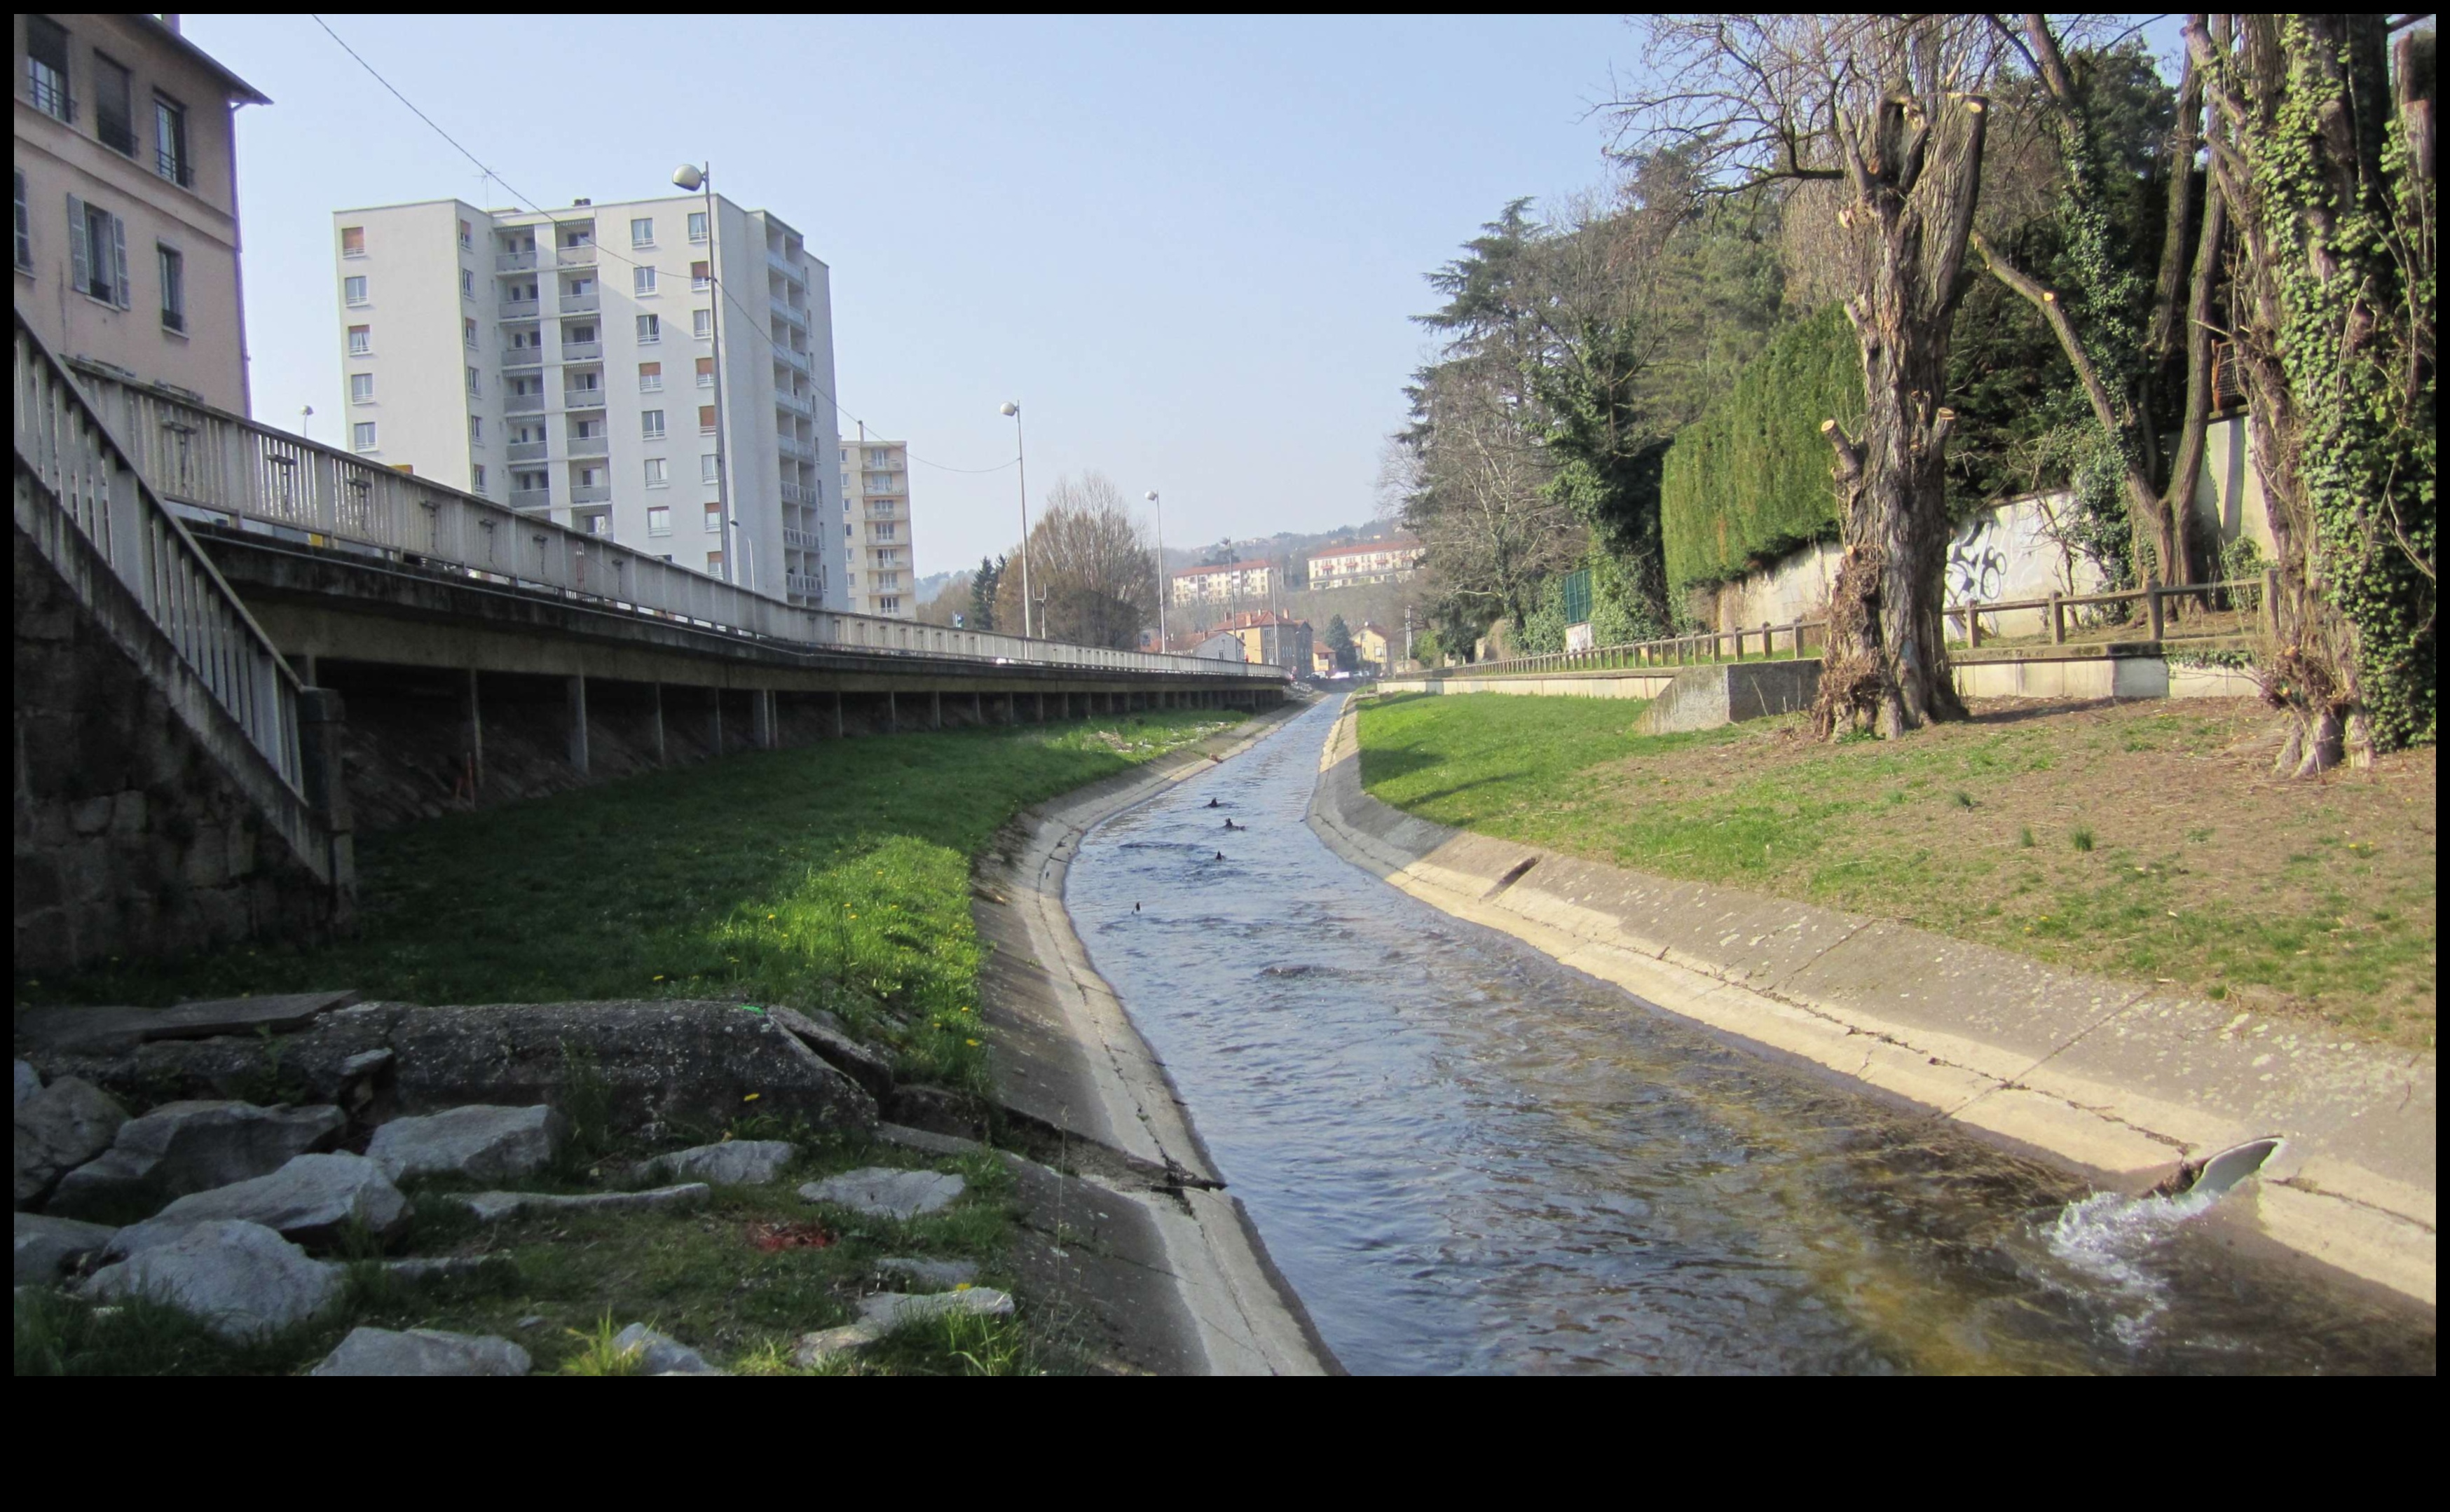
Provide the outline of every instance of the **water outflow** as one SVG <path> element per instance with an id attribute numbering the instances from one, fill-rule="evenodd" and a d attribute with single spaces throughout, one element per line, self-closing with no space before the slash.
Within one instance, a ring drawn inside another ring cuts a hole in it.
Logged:
<path id="1" fill-rule="evenodd" d="M 1303 823 L 1333 707 L 1320 706 L 1237 758 L 1094 831 L 1070 872 L 1068 902 L 1081 938 L 1172 1075 L 1214 1159 L 1338 1357 L 1356 1371 L 2431 1370 L 2435 1352 L 2430 1315 L 2323 1286 L 2297 1267 L 2243 1261 L 2197 1212 L 2214 1199 L 2201 1192 L 2169 1200 L 2094 1194 L 2056 1172 L 1996 1153 L 1944 1125 L 1735 1048 L 1504 938 L 1442 915 L 1332 855 Z"/>

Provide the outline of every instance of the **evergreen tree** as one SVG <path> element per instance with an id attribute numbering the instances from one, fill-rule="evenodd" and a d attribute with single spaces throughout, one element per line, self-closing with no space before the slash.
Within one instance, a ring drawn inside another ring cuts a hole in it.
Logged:
<path id="1" fill-rule="evenodd" d="M 968 629 L 991 630 L 997 629 L 995 608 L 998 590 L 1006 566 L 1006 558 L 983 556 L 972 579 Z"/>
<path id="2" fill-rule="evenodd" d="M 1325 643 L 1333 657 L 1337 669 L 1349 671 L 1354 669 L 1357 660 L 1354 643 L 1349 626 L 1339 612 L 1331 617 L 1325 631 Z"/>

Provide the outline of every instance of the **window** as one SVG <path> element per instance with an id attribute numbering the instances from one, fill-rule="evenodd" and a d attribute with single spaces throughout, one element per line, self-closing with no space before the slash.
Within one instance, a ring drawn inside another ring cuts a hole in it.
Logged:
<path id="1" fill-rule="evenodd" d="M 483 493 L 487 487 L 487 468 L 482 464 L 474 464 L 472 468 L 472 492 Z"/>
<path id="2" fill-rule="evenodd" d="M 366 276 L 352 276 L 344 279 L 344 301 L 351 306 L 363 306 L 369 303 L 368 281 Z"/>
<path id="3" fill-rule="evenodd" d="M 131 77 L 127 68 L 102 54 L 95 53 L 93 75 L 96 136 L 106 146 L 132 158 L 135 154 Z"/>
<path id="4" fill-rule="evenodd" d="M 22 170 L 15 170 L 13 182 L 14 242 L 13 254 L 16 267 L 29 272 L 32 270 L 30 218 L 27 196 L 26 180 Z"/>
<path id="5" fill-rule="evenodd" d="M 603 419 L 573 418 L 570 423 L 570 435 L 574 439 L 586 439 L 601 437 L 605 434 Z"/>
<path id="6" fill-rule="evenodd" d="M 651 314 L 642 314 L 636 317 L 636 339 L 639 344 L 655 344 L 660 342 L 660 332 L 659 318 Z"/>
<path id="7" fill-rule="evenodd" d="M 712 335 L 712 311 L 709 309 L 692 310 L 692 331 L 694 338 L 705 339 Z"/>
<path id="8" fill-rule="evenodd" d="M 710 483 L 719 481 L 718 459 L 714 454 L 701 454 L 701 481 Z"/>
<path id="9" fill-rule="evenodd" d="M 647 511 L 648 532 L 651 536 L 668 536 L 671 533 L 671 508 L 662 506 L 654 506 Z"/>
<path id="10" fill-rule="evenodd" d="M 654 295 L 656 291 L 656 268 L 650 266 L 633 267 L 633 294 L 642 297 Z"/>
<path id="11" fill-rule="evenodd" d="M 711 281 L 710 262 L 692 262 L 690 265 L 691 287 L 693 291 L 703 292 L 709 289 Z"/>
<path id="12" fill-rule="evenodd" d="M 375 375 L 368 373 L 356 373 L 349 376 L 350 399 L 353 404 L 364 404 L 373 402 L 375 396 Z"/>
<path id="13" fill-rule="evenodd" d="M 365 356 L 371 354 L 371 325 L 360 324 L 347 327 L 347 349 L 350 356 Z"/>
<path id="14" fill-rule="evenodd" d="M 354 450 L 363 453 L 377 450 L 378 428 L 375 421 L 356 422 L 352 427 L 352 436 Z"/>
<path id="15" fill-rule="evenodd" d="M 638 385 L 641 392 L 661 392 L 663 385 L 661 365 L 659 361 L 638 363 Z"/>
<path id="16" fill-rule="evenodd" d="M 515 493 L 548 494 L 550 489 L 550 474 L 544 471 L 519 471 L 514 473 L 513 484 Z"/>
<path id="17" fill-rule="evenodd" d="M 467 393 L 470 397 L 482 397 L 480 371 L 474 367 L 465 368 Z"/>
<path id="18" fill-rule="evenodd" d="M 29 94 L 33 107 L 63 122 L 74 122 L 74 112 L 68 89 L 68 38 L 65 29 L 42 15 L 27 16 Z M 693 239 L 698 218 L 691 216 Z"/>
<path id="19" fill-rule="evenodd" d="M 590 466 L 575 469 L 575 483 L 577 487 L 585 488 L 601 487 L 605 483 L 604 469 Z"/>
<path id="20" fill-rule="evenodd" d="M 714 382 L 714 362 L 711 356 L 696 359 L 695 372 L 697 387 L 711 388 Z"/>
<path id="21" fill-rule="evenodd" d="M 193 166 L 188 147 L 186 108 L 169 97 L 156 95 L 153 102 L 157 174 L 182 187 L 193 188 Z"/>
<path id="22" fill-rule="evenodd" d="M 709 224 L 706 211 L 690 212 L 688 219 L 688 239 L 693 243 L 706 243 L 709 240 Z M 63 79 L 65 67 L 63 63 Z"/>
<path id="23" fill-rule="evenodd" d="M 645 458 L 644 465 L 644 475 L 645 486 L 649 488 L 663 488 L 668 486 L 669 480 L 667 469 L 668 465 L 666 458 Z"/>
<path id="24" fill-rule="evenodd" d="M 126 247 L 126 227 L 122 219 L 71 195 L 68 200 L 72 281 L 77 289 L 96 300 L 126 309 L 131 302 Z"/>
<path id="25" fill-rule="evenodd" d="M 463 266 L 459 271 L 459 285 L 460 293 L 463 298 L 474 298 L 476 290 L 473 271 Z"/>
<path id="26" fill-rule="evenodd" d="M 340 231 L 342 257 L 361 257 L 365 255 L 364 230 L 362 226 L 343 226 Z"/>
<path id="27" fill-rule="evenodd" d="M 592 323 L 578 323 L 565 326 L 563 339 L 566 346 L 593 344 L 599 340 L 598 329 Z"/>
<path id="28" fill-rule="evenodd" d="M 630 223 L 632 246 L 639 248 L 651 247 L 654 243 L 653 227 L 654 223 L 651 218 L 636 218 Z"/>
<path id="29" fill-rule="evenodd" d="M 701 434 L 710 435 L 713 434 L 716 428 L 716 412 L 713 405 L 699 406 L 699 426 Z"/>
<path id="30" fill-rule="evenodd" d="M 463 343 L 466 348 L 476 351 L 479 344 L 478 322 L 473 318 L 463 318 Z"/>
<path id="31" fill-rule="evenodd" d="M 723 523 L 721 506 L 710 503 L 704 506 L 704 528 L 709 533 L 719 533 L 722 529 Z"/>
<path id="32" fill-rule="evenodd" d="M 472 445 L 483 445 L 483 426 L 482 417 L 471 415 L 468 418 L 468 433 L 469 440 Z"/>
<path id="33" fill-rule="evenodd" d="M 592 393 L 601 388 L 600 374 L 591 370 L 583 372 L 565 372 L 565 392 Z"/>
<path id="34" fill-rule="evenodd" d="M 665 412 L 659 409 L 643 411 L 640 417 L 641 421 L 642 440 L 661 440 L 666 435 Z"/>
<path id="35" fill-rule="evenodd" d="M 710 574 L 716 574 L 722 572 L 724 564 L 724 553 L 719 551 L 706 552 L 706 571 Z"/>
<path id="36" fill-rule="evenodd" d="M 473 228 L 471 223 L 461 218 L 457 223 L 457 237 L 459 248 L 466 249 L 473 249 Z"/>

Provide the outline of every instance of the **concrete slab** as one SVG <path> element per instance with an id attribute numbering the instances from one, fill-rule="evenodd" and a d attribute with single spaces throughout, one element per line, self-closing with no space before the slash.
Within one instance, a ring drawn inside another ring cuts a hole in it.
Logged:
<path id="1" fill-rule="evenodd" d="M 35 1008 L 18 1016 L 16 1034 L 22 1041 L 49 1053 L 108 1054 L 144 1042 L 252 1034 L 262 1031 L 283 1033 L 305 1028 L 320 1015 L 358 1002 L 360 996 L 355 989 L 183 1002 L 163 1010 L 120 1006 Z"/>

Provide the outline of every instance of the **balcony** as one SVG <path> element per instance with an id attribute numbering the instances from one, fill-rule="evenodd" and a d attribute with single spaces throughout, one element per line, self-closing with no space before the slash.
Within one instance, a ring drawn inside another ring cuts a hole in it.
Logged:
<path id="1" fill-rule="evenodd" d="M 796 282 L 804 282 L 806 276 L 803 264 L 798 259 L 769 246 L 768 250 L 768 262 L 770 269 Z"/>
<path id="2" fill-rule="evenodd" d="M 572 436 L 567 439 L 567 455 L 574 457 L 604 456 L 609 455 L 609 437 L 602 436 Z"/>
<path id="3" fill-rule="evenodd" d="M 787 572 L 787 590 L 790 593 L 807 597 L 821 596 L 820 579 L 810 574 Z"/>
<path id="4" fill-rule="evenodd" d="M 517 252 L 497 253 L 496 262 L 497 274 L 531 270 L 537 266 L 537 254 L 533 250 Z"/>
<path id="5" fill-rule="evenodd" d="M 508 460 L 513 463 L 544 461 L 547 457 L 547 443 L 540 441 L 513 442 L 507 447 Z"/>
<path id="6" fill-rule="evenodd" d="M 791 348 L 787 343 L 777 342 L 774 347 L 775 356 L 803 376 L 810 373 L 810 357 L 807 352 Z"/>
<path id="7" fill-rule="evenodd" d="M 813 413 L 813 404 L 811 397 L 807 395 L 778 391 L 775 399 L 777 407 L 801 417 L 811 417 Z"/>
<path id="8" fill-rule="evenodd" d="M 806 332 L 809 328 L 810 313 L 803 306 L 795 306 L 776 299 L 771 304 L 773 312 L 798 327 L 801 331 Z"/>
<path id="9" fill-rule="evenodd" d="M 790 434 L 778 434 L 777 440 L 778 451 L 784 457 L 803 462 L 813 460 L 813 451 Z"/>
<path id="10" fill-rule="evenodd" d="M 595 293 L 577 293 L 564 292 L 559 295 L 557 306 L 559 313 L 564 315 L 593 313 L 598 311 L 600 304 L 600 296 Z"/>
<path id="11" fill-rule="evenodd" d="M 780 496 L 783 503 L 793 505 L 799 505 L 807 501 L 799 485 L 794 482 L 785 481 L 780 484 Z"/>
<path id="12" fill-rule="evenodd" d="M 817 533 L 802 531 L 786 526 L 783 531 L 784 541 L 787 547 L 802 550 L 818 551 L 823 550 L 821 538 Z"/>
<path id="13" fill-rule="evenodd" d="M 564 341 L 561 347 L 561 360 L 569 362 L 600 361 L 603 356 L 602 343 L 597 341 L 582 342 Z"/>
<path id="14" fill-rule="evenodd" d="M 570 491 L 570 501 L 574 505 L 609 502 L 612 494 L 610 485 L 583 485 L 573 487 Z"/>
<path id="15" fill-rule="evenodd" d="M 556 249 L 556 264 L 561 267 L 591 266 L 596 262 L 597 255 L 596 247 L 592 243 L 579 246 L 564 246 Z"/>
<path id="16" fill-rule="evenodd" d="M 540 366 L 543 360 L 543 354 L 540 346 L 508 348 L 504 350 L 501 360 L 504 367 L 524 367 Z"/>
<path id="17" fill-rule="evenodd" d="M 552 496 L 549 489 L 532 490 L 514 490 L 510 496 L 512 508 L 525 510 L 541 510 L 551 507 Z"/>
<path id="18" fill-rule="evenodd" d="M 505 320 L 537 318 L 540 312 L 540 302 L 535 299 L 503 300 L 497 307 L 497 318 Z"/>
<path id="19" fill-rule="evenodd" d="M 545 397 L 540 393 L 531 394 L 509 394 L 504 397 L 503 406 L 506 414 L 532 413 L 541 413 L 545 408 Z"/>
<path id="20" fill-rule="evenodd" d="M 566 389 L 563 394 L 563 407 L 572 410 L 590 410 L 606 408 L 606 390 L 597 389 Z"/>

